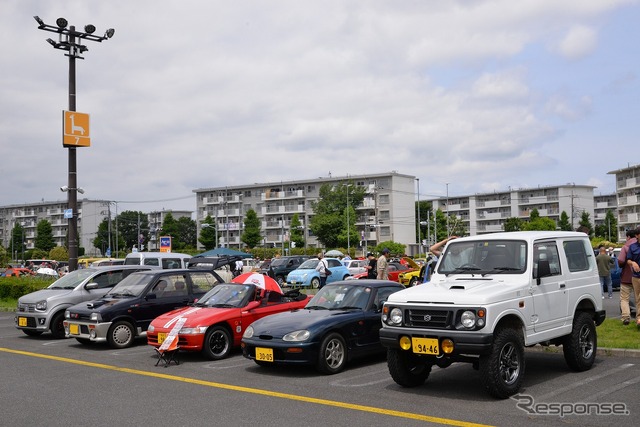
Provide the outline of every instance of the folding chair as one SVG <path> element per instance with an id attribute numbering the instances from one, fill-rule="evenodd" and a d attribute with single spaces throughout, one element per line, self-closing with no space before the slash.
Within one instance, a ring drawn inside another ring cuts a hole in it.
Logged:
<path id="1" fill-rule="evenodd" d="M 177 365 L 179 365 L 179 361 L 177 360 L 176 356 L 179 350 L 178 342 L 179 340 L 177 335 L 169 335 L 165 340 L 162 345 L 158 348 L 154 347 L 155 351 L 158 356 L 158 359 L 155 365 L 156 367 L 162 361 L 165 368 L 169 366 L 172 361 Z"/>

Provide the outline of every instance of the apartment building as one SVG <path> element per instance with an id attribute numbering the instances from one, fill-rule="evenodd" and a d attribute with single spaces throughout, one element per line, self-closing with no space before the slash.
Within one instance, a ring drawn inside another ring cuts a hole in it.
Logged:
<path id="1" fill-rule="evenodd" d="M 529 218 L 532 210 L 536 208 L 541 216 L 550 218 L 558 222 L 562 211 L 566 212 L 570 219 L 573 229 L 577 228 L 581 216 L 584 211 L 589 212 L 590 218 L 594 218 L 594 203 L 593 186 L 568 184 L 566 185 L 518 189 L 509 189 L 508 191 L 449 197 L 442 197 L 431 200 L 434 210 L 441 209 L 445 214 L 454 215 L 461 220 L 469 235 L 474 235 L 504 231 L 503 226 L 507 218 L 516 217 L 524 220 Z"/>
<path id="2" fill-rule="evenodd" d="M 608 174 L 615 175 L 616 185 L 616 191 L 618 210 L 618 241 L 625 241 L 625 236 L 626 230 L 637 228 L 640 224 L 640 165 L 636 165 L 608 172 Z"/>
<path id="3" fill-rule="evenodd" d="M 314 179 L 250 184 L 236 186 L 203 188 L 193 190 L 196 195 L 198 234 L 201 228 L 201 222 L 209 215 L 216 221 L 218 246 L 240 248 L 243 229 L 243 221 L 247 211 L 251 209 L 255 210 L 261 222 L 264 245 L 278 247 L 288 241 L 292 216 L 298 214 L 302 226 L 304 238 L 309 247 L 318 247 L 319 243 L 308 227 L 310 219 L 313 215 L 312 203 L 318 199 L 320 187 L 324 184 L 336 185 L 350 183 L 367 188 L 367 193 L 362 204 L 356 210 L 357 215 L 356 224 L 361 240 L 350 245 L 354 247 L 366 247 L 375 245 L 379 242 L 391 240 L 408 245 L 414 243 L 416 238 L 415 207 L 415 177 L 392 172 L 380 174 L 318 177 Z"/>
<path id="4" fill-rule="evenodd" d="M 16 224 L 20 224 L 24 229 L 24 234 L 23 238 L 25 250 L 34 249 L 38 221 L 47 220 L 52 226 L 54 240 L 57 246 L 66 246 L 67 238 L 68 219 L 64 218 L 64 212 L 67 208 L 67 201 L 44 201 L 19 205 L 0 206 L 0 241 L 5 248 L 12 252 L 14 257 L 20 256 L 21 248 L 11 248 L 11 232 Z M 102 256 L 101 250 L 93 246 L 93 241 L 96 237 L 99 226 L 105 218 L 110 216 L 114 219 L 118 212 L 112 210 L 113 201 L 83 199 L 78 201 L 78 233 L 79 247 L 83 247 L 87 256 Z M 159 245 L 157 241 L 158 234 L 167 213 L 171 212 L 175 220 L 185 216 L 191 218 L 192 211 L 180 211 L 162 210 L 147 214 L 150 227 L 156 233 L 150 233 L 150 250 L 158 249 Z"/>

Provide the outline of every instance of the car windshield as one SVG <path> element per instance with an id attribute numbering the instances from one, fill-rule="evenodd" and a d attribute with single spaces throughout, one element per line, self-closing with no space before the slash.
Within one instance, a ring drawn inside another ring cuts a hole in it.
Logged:
<path id="1" fill-rule="evenodd" d="M 134 297 L 142 295 L 145 289 L 154 276 L 145 274 L 139 274 L 133 273 L 128 276 L 111 289 L 105 296 L 110 297 Z"/>
<path id="2" fill-rule="evenodd" d="M 447 275 L 452 274 L 461 274 L 465 273 L 485 275 L 490 274 L 523 274 L 526 269 L 526 243 L 522 241 L 502 240 L 477 240 L 468 242 L 462 241 L 455 241 L 448 245 L 437 268 L 438 273 Z"/>
<path id="3" fill-rule="evenodd" d="M 328 285 L 319 290 L 317 294 L 309 301 L 305 308 L 310 309 L 326 309 L 330 310 L 351 309 L 366 309 L 371 293 L 371 288 L 365 286 L 351 285 Z"/>
<path id="4" fill-rule="evenodd" d="M 288 260 L 282 258 L 272 259 L 270 266 L 273 267 L 277 267 L 281 265 L 286 265 L 286 264 Z"/>
<path id="5" fill-rule="evenodd" d="M 246 306 L 255 296 L 255 286 L 247 284 L 219 284 L 203 296 L 196 304 L 198 306 L 206 307 L 229 308 Z"/>
<path id="6" fill-rule="evenodd" d="M 97 271 L 93 269 L 80 269 L 69 273 L 57 280 L 48 287 L 48 289 L 73 289 Z"/>
<path id="7" fill-rule="evenodd" d="M 319 259 L 315 258 L 317 259 L 310 259 L 302 263 L 298 268 L 299 269 L 314 269 L 317 267 L 319 260 Z"/>

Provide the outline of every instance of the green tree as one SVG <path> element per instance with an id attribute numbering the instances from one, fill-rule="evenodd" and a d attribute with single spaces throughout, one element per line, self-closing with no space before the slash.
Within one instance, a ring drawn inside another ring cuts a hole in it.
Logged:
<path id="1" fill-rule="evenodd" d="M 174 247 L 178 250 L 192 249 L 196 247 L 197 233 L 197 226 L 195 221 L 188 217 L 181 217 L 176 221 L 177 227 L 177 236 L 174 237 L 173 241 L 177 241 L 177 246 L 172 243 L 172 247 Z"/>
<path id="2" fill-rule="evenodd" d="M 590 221 L 590 216 L 589 212 L 585 211 L 583 211 L 581 215 L 581 218 L 579 222 L 579 226 L 584 230 L 588 230 L 587 233 L 590 237 L 593 235 L 593 227 Z"/>
<path id="3" fill-rule="evenodd" d="M 68 253 L 66 248 L 59 246 L 56 247 L 50 250 L 48 258 L 53 260 L 60 261 L 68 261 L 69 257 Z"/>
<path id="4" fill-rule="evenodd" d="M 217 239 L 216 238 L 216 230 L 214 220 L 210 215 L 208 215 L 203 221 L 201 225 L 200 238 L 199 236 L 198 240 L 203 246 L 206 251 L 211 250 L 215 248 Z M 202 225 L 206 224 L 206 226 Z"/>
<path id="5" fill-rule="evenodd" d="M 291 217 L 290 228 L 290 242 L 295 244 L 295 247 L 300 248 L 304 247 L 305 243 L 303 231 L 303 227 L 301 224 L 298 213 L 296 213 Z"/>
<path id="6" fill-rule="evenodd" d="M 506 219 L 503 225 L 503 228 L 505 232 L 510 232 L 519 231 L 523 230 L 523 221 L 519 218 L 515 217 L 511 217 Z"/>
<path id="7" fill-rule="evenodd" d="M 537 211 L 537 208 L 533 208 L 530 213 L 530 218 L 529 216 L 530 221 L 533 221 L 541 217 L 540 216 L 538 209 Z"/>
<path id="8" fill-rule="evenodd" d="M 522 230 L 526 231 L 541 230 L 552 231 L 556 230 L 556 223 L 551 218 L 538 216 L 538 217 L 528 222 L 524 222 L 523 225 Z"/>
<path id="9" fill-rule="evenodd" d="M 384 248 L 389 249 L 392 256 L 400 256 L 405 254 L 406 245 L 392 241 L 384 241 L 375 246 L 375 251 L 380 254 Z"/>
<path id="10" fill-rule="evenodd" d="M 53 236 L 53 230 L 50 222 L 44 219 L 39 221 L 36 227 L 35 247 L 44 251 L 48 252 L 56 246 Z"/>
<path id="11" fill-rule="evenodd" d="M 131 250 L 134 246 L 138 247 L 140 239 L 145 246 L 149 239 L 149 225 L 147 217 L 143 212 L 137 211 L 124 211 L 118 215 L 117 224 L 118 222 L 118 232 L 127 250 Z"/>
<path id="12" fill-rule="evenodd" d="M 325 247 L 335 247 L 339 246 L 339 241 L 338 236 L 342 231 L 346 235 L 349 226 L 346 220 L 346 212 L 345 208 L 349 206 L 355 209 L 362 203 L 367 190 L 361 186 L 357 186 L 350 182 L 346 184 L 342 183 L 335 186 L 327 183 L 321 186 L 319 192 L 319 199 L 311 204 L 314 214 L 310 222 L 310 230 Z M 359 240 L 356 234 L 355 241 Z"/>
<path id="13" fill-rule="evenodd" d="M 23 226 L 19 223 L 15 223 L 11 233 L 11 241 L 7 249 L 14 251 L 14 253 L 10 255 L 16 259 L 16 260 L 20 258 L 26 249 L 25 236 L 25 230 Z"/>
<path id="14" fill-rule="evenodd" d="M 617 220 L 611 210 L 607 210 L 604 221 L 601 225 L 596 225 L 595 230 L 595 236 L 598 237 L 603 238 L 610 242 L 613 241 L 617 241 Z"/>
<path id="15" fill-rule="evenodd" d="M 572 227 L 570 221 L 569 222 L 569 217 L 566 211 L 562 211 L 560 217 L 558 224 L 558 227 L 563 231 L 572 231 Z"/>
<path id="16" fill-rule="evenodd" d="M 0 267 L 4 267 L 8 265 L 11 259 L 7 250 L 1 244 L 0 247 Z"/>
<path id="17" fill-rule="evenodd" d="M 99 250 L 103 256 L 104 256 L 109 246 L 109 233 L 108 220 L 105 218 L 98 226 L 97 233 L 96 231 L 96 236 L 92 241 L 93 246 Z"/>
<path id="18" fill-rule="evenodd" d="M 260 221 L 255 210 L 249 209 L 246 213 L 244 221 L 244 230 L 241 237 L 241 240 L 247 247 L 251 249 L 257 246 L 262 242 L 261 227 Z"/>

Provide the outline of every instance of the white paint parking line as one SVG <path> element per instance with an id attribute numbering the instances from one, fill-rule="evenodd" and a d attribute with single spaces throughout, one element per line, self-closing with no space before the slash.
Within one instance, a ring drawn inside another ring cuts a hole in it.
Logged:
<path id="1" fill-rule="evenodd" d="M 592 382 L 605 378 L 629 368 L 635 366 L 635 364 L 624 364 L 612 369 L 608 370 L 599 375 L 591 376 L 581 381 L 576 382 L 564 387 L 557 388 L 553 391 L 540 396 L 536 396 L 536 400 L 544 400 L 548 398 L 565 392 L 573 389 L 580 388 Z"/>

